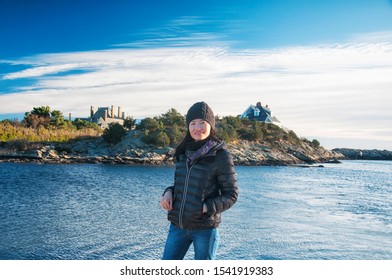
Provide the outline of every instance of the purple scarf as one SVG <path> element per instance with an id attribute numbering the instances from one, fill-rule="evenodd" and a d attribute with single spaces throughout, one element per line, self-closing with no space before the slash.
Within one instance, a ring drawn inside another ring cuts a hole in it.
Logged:
<path id="1" fill-rule="evenodd" d="M 197 160 L 202 157 L 209 153 L 210 150 L 214 147 L 215 143 L 211 138 L 209 141 L 199 148 L 196 152 L 191 155 L 187 157 L 187 164 L 189 165 L 193 165 L 196 161 Z"/>

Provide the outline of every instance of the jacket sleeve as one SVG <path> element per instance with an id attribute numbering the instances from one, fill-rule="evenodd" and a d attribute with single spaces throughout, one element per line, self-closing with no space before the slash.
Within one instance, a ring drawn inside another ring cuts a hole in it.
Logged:
<path id="1" fill-rule="evenodd" d="M 165 188 L 163 193 L 162 196 L 164 196 L 167 191 L 172 191 L 170 192 L 174 193 L 174 186 L 170 186 L 166 188 Z"/>
<path id="2" fill-rule="evenodd" d="M 238 187 L 236 178 L 236 174 L 234 168 L 234 164 L 231 155 L 227 150 L 224 150 L 219 153 L 217 160 L 218 167 L 217 168 L 217 179 L 220 195 L 205 201 L 208 210 L 206 215 L 213 215 L 218 214 L 228 209 L 237 201 L 238 193 Z"/>
<path id="3" fill-rule="evenodd" d="M 174 193 L 174 183 L 173 185 L 168 187 L 164 189 L 162 196 L 164 196 L 167 191 L 171 191 L 173 195 Z M 174 181 L 175 183 L 175 179 L 176 175 L 174 175 Z"/>

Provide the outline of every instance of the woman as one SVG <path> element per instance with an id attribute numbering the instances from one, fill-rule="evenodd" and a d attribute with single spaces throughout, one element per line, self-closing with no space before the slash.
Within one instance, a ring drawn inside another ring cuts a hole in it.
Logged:
<path id="1" fill-rule="evenodd" d="M 197 102 L 187 111 L 186 120 L 188 130 L 185 137 L 177 147 L 174 155 L 176 163 L 174 186 L 166 188 L 161 200 L 161 207 L 168 211 L 168 219 L 171 223 L 163 255 L 163 260 L 174 259 L 183 259 L 192 243 L 194 247 L 195 259 L 215 259 L 219 238 L 217 227 L 221 221 L 221 213 L 231 207 L 237 201 L 238 190 L 232 157 L 227 149 L 226 144 L 215 135 L 215 119 L 212 109 L 204 102 Z"/>

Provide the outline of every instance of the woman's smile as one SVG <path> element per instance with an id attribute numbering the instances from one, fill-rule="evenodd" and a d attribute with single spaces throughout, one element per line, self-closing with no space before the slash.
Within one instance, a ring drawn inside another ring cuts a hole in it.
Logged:
<path id="1" fill-rule="evenodd" d="M 204 140 L 205 139 L 209 137 L 211 130 L 211 125 L 206 121 L 202 119 L 195 119 L 191 121 L 189 125 L 189 131 L 192 138 L 196 141 Z"/>

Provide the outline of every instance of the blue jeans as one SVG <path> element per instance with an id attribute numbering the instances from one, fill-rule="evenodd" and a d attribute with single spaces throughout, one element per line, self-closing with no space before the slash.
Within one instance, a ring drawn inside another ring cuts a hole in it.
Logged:
<path id="1" fill-rule="evenodd" d="M 163 260 L 182 260 L 193 242 L 195 255 L 195 260 L 211 260 L 215 259 L 215 257 L 219 241 L 219 236 L 217 228 L 209 229 L 195 230 L 181 229 L 171 224 L 170 227 L 163 255 Z"/>

